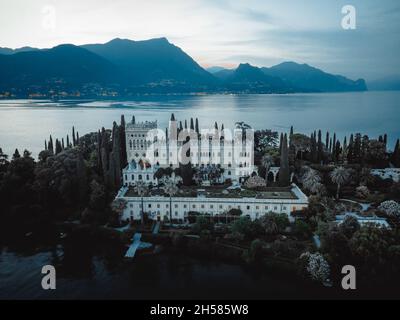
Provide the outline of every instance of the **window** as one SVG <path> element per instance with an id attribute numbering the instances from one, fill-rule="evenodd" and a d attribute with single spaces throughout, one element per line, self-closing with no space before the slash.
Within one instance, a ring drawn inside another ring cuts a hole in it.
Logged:
<path id="1" fill-rule="evenodd" d="M 175 204 L 175 208 L 178 208 L 178 204 Z"/>
<path id="2" fill-rule="evenodd" d="M 146 178 L 146 180 L 149 180 L 149 175 L 147 173 Z"/>
<path id="3" fill-rule="evenodd" d="M 247 209 L 248 210 L 250 210 L 250 206 L 248 204 Z"/>
<path id="4" fill-rule="evenodd" d="M 194 204 L 193 203 L 192 208 L 196 208 L 196 205 Z"/>
<path id="5" fill-rule="evenodd" d="M 134 174 L 131 175 L 131 180 L 136 180 L 134 178 Z"/>
<path id="6" fill-rule="evenodd" d="M 151 204 L 148 204 L 148 208 L 151 208 Z"/>
<path id="7" fill-rule="evenodd" d="M 187 208 L 187 205 L 185 204 L 182 206 L 185 208 Z"/>

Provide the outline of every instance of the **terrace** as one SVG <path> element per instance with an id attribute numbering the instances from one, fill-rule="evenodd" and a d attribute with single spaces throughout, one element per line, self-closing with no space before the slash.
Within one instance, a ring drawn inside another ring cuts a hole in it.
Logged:
<path id="1" fill-rule="evenodd" d="M 197 187 L 195 186 L 182 186 L 174 197 L 197 198 L 226 198 L 239 199 L 244 198 L 267 199 L 283 199 L 294 200 L 298 198 L 294 192 L 293 192 L 291 187 L 282 188 L 272 187 L 266 187 L 259 190 L 241 189 L 229 190 L 224 186 Z M 152 196 L 163 196 L 170 197 L 160 188 L 154 187 L 148 191 L 147 197 Z M 123 195 L 125 197 L 139 197 L 139 196 L 134 187 L 128 187 L 126 191 Z"/>

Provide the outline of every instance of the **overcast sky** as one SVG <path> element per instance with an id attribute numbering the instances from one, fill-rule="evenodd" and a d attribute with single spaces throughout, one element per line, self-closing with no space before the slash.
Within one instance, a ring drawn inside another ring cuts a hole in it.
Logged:
<path id="1" fill-rule="evenodd" d="M 63 43 L 83 44 L 88 43 L 103 43 L 117 37 L 138 40 L 159 37 L 167 37 L 169 41 L 180 47 L 204 67 L 216 65 L 227 67 L 235 67 L 238 63 L 247 62 L 259 66 L 268 66 L 290 60 L 302 63 L 307 63 L 333 73 L 341 74 L 354 78 L 362 77 L 370 80 L 399 73 L 400 67 L 400 0 L 331 0 L 280 0 L 276 1 L 260 0 L 142 0 L 0 0 L 0 46 L 15 48 L 29 45 L 42 48 L 50 47 Z M 356 10 L 356 30 L 344 30 L 341 26 L 342 15 L 341 10 L 345 4 L 352 4 Z"/>

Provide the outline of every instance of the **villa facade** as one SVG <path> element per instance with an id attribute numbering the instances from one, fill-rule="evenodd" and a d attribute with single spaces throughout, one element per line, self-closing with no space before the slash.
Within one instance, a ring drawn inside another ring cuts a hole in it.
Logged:
<path id="1" fill-rule="evenodd" d="M 204 168 L 217 168 L 221 174 L 217 180 L 196 181 L 197 186 L 187 186 L 182 188 L 171 198 L 158 187 L 160 182 L 155 175 L 159 168 L 179 168 L 179 153 L 184 143 L 178 139 L 179 132 L 184 131 L 182 124 L 178 130 L 175 119 L 172 115 L 167 135 L 155 136 L 148 133 L 157 130 L 157 122 L 136 122 L 134 116 L 131 122 L 126 125 L 126 146 L 128 165 L 122 171 L 123 185 L 116 196 L 116 200 L 121 200 L 124 205 L 120 218 L 126 221 L 137 221 L 141 219 L 143 213 L 150 219 L 157 221 L 169 221 L 171 216 L 174 222 L 187 222 L 189 216 L 193 214 L 220 215 L 230 215 L 233 209 L 238 213 L 253 220 L 259 218 L 268 213 L 286 214 L 290 220 L 294 220 L 292 213 L 304 210 L 308 207 L 308 198 L 295 184 L 282 188 L 268 188 L 263 191 L 255 191 L 242 189 L 241 184 L 243 180 L 255 173 L 257 168 L 253 165 L 252 152 L 248 149 L 253 147 L 252 142 L 239 138 L 225 139 L 224 130 L 218 130 L 217 123 L 211 132 L 211 136 L 200 135 L 197 127 L 195 131 L 196 139 L 189 139 L 190 164 L 195 169 L 197 175 L 202 174 Z M 139 195 L 135 186 L 139 181 L 143 182 L 154 187 L 143 196 Z M 280 167 L 273 167 L 269 170 L 276 181 Z M 196 138 L 202 136 L 202 140 Z"/>
<path id="2" fill-rule="evenodd" d="M 200 133 L 191 128 L 178 129 L 177 122 L 172 115 L 169 125 L 164 135 L 158 136 L 154 136 L 154 132 L 158 130 L 157 121 L 136 122 L 134 116 L 131 122 L 127 124 L 125 130 L 128 166 L 123 169 L 123 186 L 130 186 L 135 185 L 136 181 L 142 181 L 149 184 L 156 185 L 158 180 L 152 178 L 155 172 L 160 168 L 179 168 L 180 156 L 184 142 L 178 139 L 179 132 L 187 130 L 188 135 L 197 135 L 195 140 L 192 136 L 188 145 L 190 146 L 190 162 L 193 167 L 201 169 L 210 166 L 218 167 L 221 172 L 221 183 L 227 180 L 238 182 L 256 172 L 256 168 L 253 163 L 253 145 L 249 143 L 249 145 L 235 136 L 226 137 L 227 130 L 210 129 L 207 135 L 200 138 Z"/>
<path id="3" fill-rule="evenodd" d="M 294 220 L 290 213 L 303 210 L 308 207 L 308 197 L 293 183 L 287 191 L 275 192 L 268 192 L 264 196 L 254 197 L 228 197 L 222 193 L 219 195 L 209 195 L 206 189 L 197 189 L 197 196 L 186 197 L 184 196 L 177 196 L 170 198 L 167 196 L 147 196 L 143 198 L 132 192 L 131 188 L 127 187 L 122 187 L 116 198 L 126 200 L 126 205 L 122 213 L 121 219 L 131 221 L 140 220 L 142 211 L 142 199 L 143 201 L 143 211 L 150 219 L 162 221 L 169 220 L 170 212 L 170 203 L 172 206 L 172 218 L 182 222 L 186 221 L 190 213 L 193 212 L 215 216 L 227 214 L 231 209 L 239 209 L 243 216 L 247 216 L 253 220 L 269 213 L 286 213 L 290 221 Z"/>

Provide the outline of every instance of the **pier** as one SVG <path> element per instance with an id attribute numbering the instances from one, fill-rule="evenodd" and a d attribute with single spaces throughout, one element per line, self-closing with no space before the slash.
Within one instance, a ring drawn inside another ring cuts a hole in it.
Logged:
<path id="1" fill-rule="evenodd" d="M 133 237 L 133 242 L 128 249 L 125 255 L 125 258 L 134 258 L 136 252 L 141 242 L 140 240 L 141 238 L 141 233 L 135 233 Z"/>

